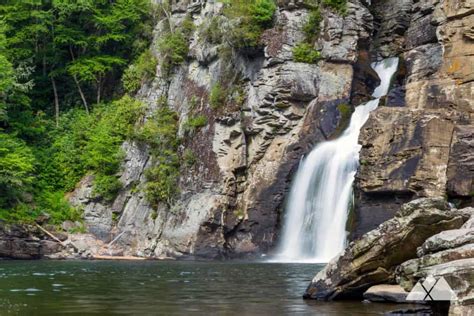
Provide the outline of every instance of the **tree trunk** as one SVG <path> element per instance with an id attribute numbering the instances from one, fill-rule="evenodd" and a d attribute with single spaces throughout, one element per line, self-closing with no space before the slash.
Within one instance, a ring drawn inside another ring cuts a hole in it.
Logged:
<path id="1" fill-rule="evenodd" d="M 80 95 L 85 108 L 87 114 L 89 114 L 89 110 L 88 106 L 87 101 L 84 94 L 82 90 L 79 82 L 76 75 L 72 74 L 71 74 L 77 87 L 78 91 Z M 75 57 L 71 46 L 69 46 L 69 51 L 73 62 L 75 61 Z"/>
<path id="2" fill-rule="evenodd" d="M 99 104 L 101 100 L 101 97 L 102 83 L 101 77 L 100 74 L 97 82 L 97 104 Z"/>
<path id="3" fill-rule="evenodd" d="M 80 95 L 85 108 L 87 114 L 89 114 L 89 108 L 87 102 L 87 101 L 84 94 L 82 90 L 79 82 L 76 76 L 74 75 L 72 75 L 73 78 L 77 87 L 78 91 Z"/>
<path id="4" fill-rule="evenodd" d="M 56 84 L 55 80 L 52 76 L 51 78 L 52 85 L 53 89 L 54 97 L 55 111 L 56 125 L 58 128 L 59 124 L 59 101 Z"/>

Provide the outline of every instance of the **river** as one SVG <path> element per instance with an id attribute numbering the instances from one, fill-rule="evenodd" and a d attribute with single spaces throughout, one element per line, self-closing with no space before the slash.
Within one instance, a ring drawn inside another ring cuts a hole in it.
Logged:
<path id="1" fill-rule="evenodd" d="M 304 301 L 301 296 L 312 277 L 323 266 L 314 264 L 295 264 L 248 262 L 146 261 L 132 262 L 104 261 L 0 261 L 0 315 L 166 315 L 296 315 L 382 315 L 386 311 L 409 307 L 404 305 L 352 302 L 324 302 Z"/>

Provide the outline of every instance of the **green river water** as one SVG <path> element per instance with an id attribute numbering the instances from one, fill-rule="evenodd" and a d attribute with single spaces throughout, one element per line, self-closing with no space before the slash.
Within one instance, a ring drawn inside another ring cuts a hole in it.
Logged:
<path id="1" fill-rule="evenodd" d="M 297 264 L 233 262 L 143 261 L 138 262 L 98 261 L 0 261 L 0 315 L 300 315 L 382 315 L 387 311 L 408 307 L 404 305 L 352 302 L 334 302 L 330 303 L 306 301 L 301 298 L 304 290 L 313 276 L 323 266 L 312 264 Z"/>

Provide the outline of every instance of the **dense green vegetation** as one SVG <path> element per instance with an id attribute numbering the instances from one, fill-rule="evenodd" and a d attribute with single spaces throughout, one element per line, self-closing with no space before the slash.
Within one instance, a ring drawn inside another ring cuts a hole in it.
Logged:
<path id="1" fill-rule="evenodd" d="M 156 111 L 134 135 L 135 139 L 147 144 L 150 148 L 151 152 L 153 166 L 147 169 L 145 174 L 147 181 L 145 188 L 146 197 L 151 204 L 156 207 L 161 202 L 170 204 L 178 192 L 179 168 L 180 166 L 178 152 L 179 139 L 177 138 L 178 124 L 178 115 L 169 108 L 164 100 L 160 100 Z"/>
<path id="2" fill-rule="evenodd" d="M 293 48 L 293 56 L 294 60 L 298 62 L 311 63 L 316 63 L 321 57 L 321 56 L 320 52 L 314 49 L 311 44 L 305 43 L 301 43 L 299 44 Z"/>
<path id="3" fill-rule="evenodd" d="M 141 103 L 128 96 L 121 97 L 124 90 L 131 93 L 135 92 L 141 84 L 153 77 L 156 63 L 148 50 L 153 22 L 149 0 L 94 0 L 74 1 L 6 0 L 0 4 L 0 118 L 0 219 L 11 221 L 30 221 L 43 212 L 51 216 L 51 223 L 58 224 L 67 219 L 80 220 L 80 211 L 69 206 L 64 197 L 84 175 L 91 174 L 94 178 L 94 194 L 106 200 L 111 199 L 120 188 L 117 176 L 123 154 L 120 147 L 125 138 L 133 137 L 132 128 L 143 113 Z"/>
<path id="4" fill-rule="evenodd" d="M 224 13 L 226 17 L 233 21 L 232 27 L 227 35 L 227 40 L 234 48 L 250 48 L 260 46 L 260 37 L 264 30 L 271 27 L 273 23 L 273 18 L 277 7 L 274 0 L 227 0 L 222 2 L 224 2 L 226 6 Z"/>

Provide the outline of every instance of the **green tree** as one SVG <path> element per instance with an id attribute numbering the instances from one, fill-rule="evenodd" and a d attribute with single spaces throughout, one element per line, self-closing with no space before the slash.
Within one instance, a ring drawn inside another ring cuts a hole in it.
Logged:
<path id="1" fill-rule="evenodd" d="M 33 175 L 35 159 L 31 151 L 24 142 L 4 133 L 0 133 L 0 208 L 12 206 L 21 201 L 21 195 L 29 191 L 34 179 Z"/>

